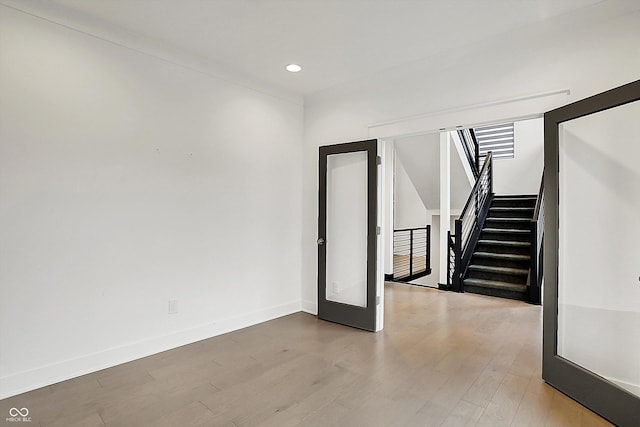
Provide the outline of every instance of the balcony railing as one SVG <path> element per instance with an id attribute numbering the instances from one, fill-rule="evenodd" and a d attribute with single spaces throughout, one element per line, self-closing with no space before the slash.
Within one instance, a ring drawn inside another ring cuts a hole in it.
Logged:
<path id="1" fill-rule="evenodd" d="M 425 227 L 394 230 L 393 253 L 393 280 L 400 281 L 410 281 L 431 273 L 430 247 L 431 225 Z"/>

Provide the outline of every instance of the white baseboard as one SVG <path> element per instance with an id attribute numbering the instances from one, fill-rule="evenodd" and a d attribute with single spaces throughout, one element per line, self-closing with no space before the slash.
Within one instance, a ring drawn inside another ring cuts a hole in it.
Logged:
<path id="1" fill-rule="evenodd" d="M 310 301 L 304 300 L 302 302 L 302 311 L 310 314 L 317 315 L 317 304 L 318 303 Z"/>
<path id="2" fill-rule="evenodd" d="M 6 376 L 0 378 L 0 399 L 6 398 L 83 375 L 131 361 L 188 344 L 250 326 L 301 311 L 301 305 L 300 300 L 235 317 L 224 319 L 208 324 L 162 336 L 155 337 L 117 347 L 40 367 L 30 370 Z"/>

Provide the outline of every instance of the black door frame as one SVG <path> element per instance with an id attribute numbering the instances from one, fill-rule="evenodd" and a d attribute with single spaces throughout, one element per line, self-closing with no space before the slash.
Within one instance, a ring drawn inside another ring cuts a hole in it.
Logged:
<path id="1" fill-rule="evenodd" d="M 558 312 L 559 190 L 559 126 L 564 122 L 640 100 L 640 80 L 622 86 L 548 112 L 544 116 L 544 140 L 545 192 L 547 201 L 545 209 L 544 274 L 543 343 L 543 378 L 546 382 L 617 425 L 624 426 L 636 425 L 640 419 L 640 398 L 601 377 L 558 355 L 557 333 L 558 329 Z"/>
<path id="2" fill-rule="evenodd" d="M 377 265 L 377 216 L 378 197 L 377 184 L 378 178 L 377 139 L 367 140 L 319 147 L 319 202 L 318 225 L 318 318 L 370 331 L 376 331 L 377 289 L 376 275 Z M 367 152 L 367 286 L 367 307 L 359 307 L 332 301 L 326 300 L 326 226 L 327 156 L 331 155 L 351 153 L 362 151 Z"/>

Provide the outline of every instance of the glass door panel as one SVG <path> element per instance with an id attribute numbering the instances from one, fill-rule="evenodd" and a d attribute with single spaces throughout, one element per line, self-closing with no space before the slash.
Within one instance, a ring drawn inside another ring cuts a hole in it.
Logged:
<path id="1" fill-rule="evenodd" d="M 327 251 L 326 274 L 326 300 L 362 307 L 366 307 L 367 287 L 367 153 L 363 151 L 329 155 L 327 159 L 327 196 L 326 241 Z"/>
<path id="2" fill-rule="evenodd" d="M 640 122 L 640 80 L 545 113 L 545 207 L 543 341 L 543 380 L 615 424 L 622 426 L 636 426 L 640 417 Z"/>
<path id="3" fill-rule="evenodd" d="M 640 102 L 634 102 L 562 123 L 559 129 L 559 273 L 558 282 L 558 355 L 604 378 L 640 397 L 640 119 Z"/>

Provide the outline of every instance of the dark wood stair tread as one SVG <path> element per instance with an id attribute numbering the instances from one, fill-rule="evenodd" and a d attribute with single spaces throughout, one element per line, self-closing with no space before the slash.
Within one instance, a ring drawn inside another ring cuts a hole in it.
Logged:
<path id="1" fill-rule="evenodd" d="M 510 229 L 490 228 L 483 228 L 482 232 L 493 233 L 514 234 L 529 234 L 531 230 L 525 229 Z"/>
<path id="2" fill-rule="evenodd" d="M 507 267 L 502 267 L 483 265 L 470 265 L 469 270 L 481 271 L 491 273 L 509 275 L 514 275 L 512 276 L 520 275 L 524 276 L 528 275 L 529 271 L 528 269 L 513 268 Z"/>
<path id="3" fill-rule="evenodd" d="M 493 207 L 494 206 L 490 207 L 491 212 L 492 211 L 532 211 L 536 208 L 532 207 Z"/>
<path id="4" fill-rule="evenodd" d="M 468 278 L 463 280 L 464 286 L 475 286 L 477 287 L 511 291 L 523 293 L 527 291 L 527 286 L 525 285 L 516 284 L 491 280 L 471 278 Z"/>
<path id="5" fill-rule="evenodd" d="M 502 259 L 506 259 L 514 261 L 527 261 L 530 259 L 530 255 L 510 254 L 498 253 L 488 252 L 474 252 L 474 256 L 478 257 L 489 258 Z"/>
<path id="6" fill-rule="evenodd" d="M 488 245 L 508 246 L 515 247 L 530 247 L 530 242 L 507 241 L 503 240 L 479 240 L 477 245 L 483 245 L 481 244 Z"/>
<path id="7" fill-rule="evenodd" d="M 504 201 L 511 201 L 515 202 L 524 201 L 536 201 L 537 199 L 537 195 L 525 196 L 527 195 L 519 196 L 510 196 L 498 195 L 494 195 L 494 196 L 493 200 Z"/>

